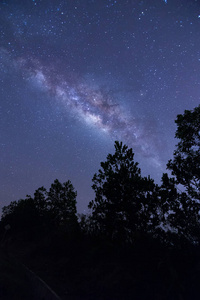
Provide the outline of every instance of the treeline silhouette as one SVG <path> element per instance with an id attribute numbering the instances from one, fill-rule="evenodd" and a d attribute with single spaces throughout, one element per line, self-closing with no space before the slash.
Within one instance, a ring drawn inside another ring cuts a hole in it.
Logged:
<path id="1" fill-rule="evenodd" d="M 0 227 L 2 238 L 2 247 L 20 259 L 37 272 L 54 287 L 63 299 L 195 299 L 199 299 L 200 261 L 200 203 L 200 105 L 191 111 L 186 110 L 183 115 L 178 115 L 176 120 L 177 128 L 175 137 L 179 139 L 173 157 L 167 164 L 167 169 L 171 171 L 173 178 L 166 173 L 162 175 L 161 185 L 156 184 L 152 178 L 142 176 L 138 163 L 134 161 L 134 151 L 121 142 L 115 141 L 115 154 L 108 154 L 106 161 L 101 163 L 101 167 L 92 179 L 95 198 L 89 202 L 89 213 L 78 215 L 76 207 L 76 192 L 72 184 L 69 180 L 63 183 L 56 179 L 48 191 L 43 186 L 36 190 L 33 197 L 28 195 L 25 199 L 12 202 L 7 206 L 3 207 Z"/>

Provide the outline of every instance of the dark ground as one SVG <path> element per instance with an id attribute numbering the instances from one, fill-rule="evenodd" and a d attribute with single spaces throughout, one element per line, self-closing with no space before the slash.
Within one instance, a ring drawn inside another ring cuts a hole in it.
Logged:
<path id="1" fill-rule="evenodd" d="M 29 280 L 26 275 L 24 271 L 20 266 L 20 265 L 15 262 L 10 258 L 7 255 L 1 248 L 0 250 L 0 299 L 3 300 L 18 300 L 23 299 L 21 300 L 28 299 L 33 300 L 33 296 L 32 298 L 33 292 Z"/>
<path id="2" fill-rule="evenodd" d="M 23 241 L 19 239 L 11 239 L 6 251 L 25 264 L 44 280 L 62 299 L 71 300 L 93 299 L 100 300 L 115 299 L 156 300 L 199 299 L 200 269 L 200 261 L 199 250 L 196 248 L 174 249 L 168 249 L 151 240 L 140 240 L 133 245 L 128 247 L 122 246 L 103 240 L 91 240 L 80 238 L 68 239 L 58 235 L 50 235 L 36 241 Z M 1 299 L 31 299 L 26 277 L 17 266 L 12 266 L 5 256 L 1 257 L 0 286 Z"/>

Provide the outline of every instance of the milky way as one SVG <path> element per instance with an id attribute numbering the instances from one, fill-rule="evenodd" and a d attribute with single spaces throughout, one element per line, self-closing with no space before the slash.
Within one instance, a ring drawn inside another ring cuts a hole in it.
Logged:
<path id="1" fill-rule="evenodd" d="M 48 188 L 56 177 L 61 181 L 71 180 L 78 193 L 78 211 L 87 210 L 87 204 L 94 197 L 91 188 L 93 174 L 98 171 L 101 161 L 105 161 L 107 154 L 114 152 L 114 141 L 119 140 L 131 147 L 144 175 L 150 175 L 159 183 L 163 172 L 166 172 L 166 163 L 172 157 L 176 142 L 174 138 L 176 127 L 174 121 L 177 115 L 183 113 L 185 109 L 192 109 L 200 103 L 200 33 L 200 2 L 195 0 L 123 0 L 49 1 L 45 0 L 9 1 L 5 0 L 0 2 L 0 168 L 1 187 L 0 191 L 1 207 L 13 200 L 24 198 L 26 194 L 33 194 L 35 189 L 43 185 Z"/>
<path id="2" fill-rule="evenodd" d="M 127 143 L 135 149 L 138 149 L 142 155 L 151 159 L 154 164 L 160 165 L 158 154 L 156 149 L 159 145 L 158 140 L 152 135 L 151 131 L 146 130 L 139 120 L 129 116 L 125 109 L 120 106 L 108 92 L 91 83 L 84 83 L 84 80 L 79 79 L 73 82 L 67 80 L 67 75 L 63 76 L 59 75 L 59 72 L 55 71 L 55 66 L 50 68 L 42 66 L 40 61 L 28 59 L 17 59 L 16 66 L 21 68 L 25 72 L 28 79 L 38 84 L 38 88 L 44 89 L 49 95 L 53 96 L 56 101 L 66 109 L 66 113 L 69 112 L 73 114 L 74 118 L 78 118 L 80 122 L 83 121 L 87 124 L 92 126 L 97 130 L 99 130 L 117 140 L 122 140 Z"/>

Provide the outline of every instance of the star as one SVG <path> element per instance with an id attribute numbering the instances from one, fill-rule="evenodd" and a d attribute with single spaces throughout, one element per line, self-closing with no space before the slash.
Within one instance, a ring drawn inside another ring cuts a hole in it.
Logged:
<path id="1" fill-rule="evenodd" d="M 114 152 L 114 141 L 119 140 L 133 148 L 135 160 L 139 162 L 143 175 L 151 175 L 159 184 L 162 173 L 166 171 L 166 163 L 172 157 L 176 141 L 174 135 L 176 129 L 175 118 L 186 109 L 192 109 L 199 104 L 199 70 L 196 65 L 199 60 L 199 6 L 198 1 L 188 1 L 184 0 L 180 3 L 166 0 L 157 0 L 155 5 L 147 1 L 96 1 L 90 0 L 82 1 L 45 1 L 35 0 L 22 3 L 18 1 L 1 1 L 0 6 L 1 27 L 0 32 L 0 67 L 1 71 L 0 90 L 1 95 L 0 110 L 0 126 L 1 130 L 0 143 L 1 179 L 2 187 L 1 192 L 2 206 L 34 192 L 38 187 L 44 185 L 47 189 L 56 177 L 62 182 L 70 179 L 78 192 L 78 211 L 87 210 L 88 201 L 92 199 L 91 180 L 94 174 L 99 168 L 101 161 L 105 161 L 107 154 Z"/>

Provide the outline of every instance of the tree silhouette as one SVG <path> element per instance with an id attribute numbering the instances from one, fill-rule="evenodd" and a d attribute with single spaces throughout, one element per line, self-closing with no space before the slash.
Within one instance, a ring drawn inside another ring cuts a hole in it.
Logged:
<path id="1" fill-rule="evenodd" d="M 10 205 L 3 207 L 2 211 L 3 213 L 1 218 L 1 222 L 5 225 L 9 224 L 11 227 L 11 232 L 14 233 L 20 233 L 27 238 L 31 238 L 31 234 L 32 236 L 38 232 L 38 228 L 40 225 L 40 221 L 39 214 L 35 206 L 34 201 L 30 196 L 26 196 L 28 197 L 25 199 L 21 199 L 18 201 L 14 201 L 10 203 Z"/>
<path id="2" fill-rule="evenodd" d="M 187 214 L 186 209 L 185 202 L 185 198 L 186 194 L 180 194 L 177 189 L 176 182 L 174 178 L 170 178 L 167 173 L 164 173 L 162 177 L 162 181 L 161 185 L 158 190 L 159 206 L 159 212 L 160 224 L 165 231 L 160 232 L 160 237 L 166 244 L 176 245 L 180 244 L 180 240 L 186 239 L 190 238 L 187 230 L 188 224 L 189 223 L 185 223 Z"/>
<path id="3" fill-rule="evenodd" d="M 93 228 L 98 232 L 112 239 L 116 239 L 126 241 L 130 241 L 134 238 L 134 234 L 139 231 L 144 231 L 155 222 L 156 224 L 156 208 L 153 201 L 151 201 L 154 193 L 155 187 L 153 180 L 149 178 L 142 178 L 140 169 L 137 162 L 134 162 L 134 154 L 131 148 L 130 149 L 125 145 L 116 141 L 115 144 L 115 153 L 107 155 L 107 161 L 101 163 L 101 168 L 98 174 L 94 174 L 92 187 L 95 192 L 95 199 L 89 203 L 89 207 L 92 211 Z M 151 206 L 151 213 L 149 213 L 149 206 Z"/>
<path id="4" fill-rule="evenodd" d="M 31 196 L 27 196 L 26 199 L 22 199 L 18 201 L 11 202 L 8 206 L 4 206 L 2 210 L 1 224 L 10 224 L 13 232 L 19 232 L 26 231 L 30 233 L 32 231 L 38 232 L 38 228 L 41 233 L 44 229 L 48 231 L 52 229 L 60 230 L 61 229 L 67 233 L 71 233 L 77 230 L 78 224 L 77 218 L 76 201 L 76 193 L 73 186 L 69 180 L 62 184 L 56 179 L 50 188 L 49 192 L 43 187 L 41 187 L 35 191 L 33 199 Z"/>
<path id="5" fill-rule="evenodd" d="M 184 185 L 189 195 L 194 199 L 200 200 L 200 105 L 193 110 L 194 111 L 185 110 L 184 115 L 180 114 L 177 116 L 176 123 L 178 127 L 176 131 L 175 137 L 179 139 L 179 141 L 174 152 L 174 156 L 173 160 L 169 160 L 167 165 L 168 169 L 172 171 L 172 174 L 176 176 L 177 183 Z"/>
<path id="6" fill-rule="evenodd" d="M 179 194 L 178 199 L 179 199 L 174 210 L 175 214 L 170 216 L 170 222 L 176 226 L 178 234 L 185 237 L 192 242 L 199 242 L 199 220 L 200 202 L 199 204 L 200 196 L 200 105 L 192 110 L 194 111 L 185 110 L 183 114 L 179 114 L 175 121 L 178 127 L 177 128 L 175 136 L 179 141 L 174 152 L 174 158 L 170 160 L 167 165 L 167 168 L 172 171 L 172 175 L 175 175 L 176 184 L 181 184 L 185 187 L 185 191 Z"/>
<path id="7" fill-rule="evenodd" d="M 43 187 L 41 187 L 37 189 L 34 194 L 34 202 L 35 206 L 38 211 L 40 216 L 42 217 L 46 215 L 50 208 L 48 201 L 48 194 L 47 190 Z"/>
<path id="8" fill-rule="evenodd" d="M 61 184 L 58 179 L 56 179 L 53 184 L 52 183 L 48 194 L 48 205 L 56 226 L 60 226 L 64 227 L 68 230 L 77 225 L 77 221 L 76 198 L 77 193 L 78 192 L 74 191 L 74 188 L 72 184 L 68 179 L 68 181 Z"/>

